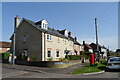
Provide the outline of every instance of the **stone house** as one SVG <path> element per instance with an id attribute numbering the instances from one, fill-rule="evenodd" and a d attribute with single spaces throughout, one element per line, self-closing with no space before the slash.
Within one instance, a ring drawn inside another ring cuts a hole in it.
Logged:
<path id="1" fill-rule="evenodd" d="M 84 41 L 83 40 L 84 51 L 88 51 L 92 53 L 93 53 L 93 48 L 88 44 Z"/>
<path id="2" fill-rule="evenodd" d="M 37 60 L 38 61 L 49 61 L 51 59 L 53 61 L 59 61 L 60 58 L 65 58 L 65 55 L 69 55 L 74 54 L 73 44 L 73 40 L 69 37 L 69 31 L 65 29 L 66 30 L 56 30 L 52 28 L 48 27 L 48 21 L 44 19 L 37 22 L 34 22 L 30 20 L 23 18 L 20 22 L 20 18 L 17 16 L 14 18 L 15 22 L 15 34 L 12 35 L 10 39 L 11 39 L 12 43 L 12 50 L 14 50 L 13 48 L 14 46 L 14 42 L 15 44 L 15 55 L 17 56 L 17 60 L 20 56 L 24 56 L 27 57 L 26 60 L 29 61 L 33 60 L 33 58 Z"/>
<path id="3" fill-rule="evenodd" d="M 104 46 L 98 45 L 98 47 L 100 54 L 101 58 L 106 58 L 107 57 L 108 49 Z M 97 50 L 97 45 L 95 43 L 91 43 L 90 45 L 93 49 L 94 54 Z"/>
<path id="4" fill-rule="evenodd" d="M 74 40 L 74 51 L 75 55 L 80 55 L 81 47 L 82 45 L 77 41 L 77 37 L 75 37 Z"/>

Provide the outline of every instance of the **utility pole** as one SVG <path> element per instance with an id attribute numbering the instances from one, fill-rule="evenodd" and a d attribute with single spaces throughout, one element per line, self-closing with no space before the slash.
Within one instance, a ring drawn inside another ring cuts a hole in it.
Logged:
<path id="1" fill-rule="evenodd" d="M 98 27 L 97 22 L 97 18 L 95 18 L 95 26 L 96 36 L 96 40 L 97 52 L 96 50 L 97 56 L 96 57 L 98 62 L 99 62 L 99 58 L 100 56 L 99 52 L 98 39 Z"/>

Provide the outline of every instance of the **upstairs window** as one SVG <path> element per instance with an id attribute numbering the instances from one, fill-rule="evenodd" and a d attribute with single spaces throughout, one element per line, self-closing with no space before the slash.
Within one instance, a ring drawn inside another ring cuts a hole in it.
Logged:
<path id="1" fill-rule="evenodd" d="M 62 40 L 66 43 L 66 39 Z"/>
<path id="2" fill-rule="evenodd" d="M 26 36 L 24 34 L 23 39 L 23 43 L 26 43 Z"/>
<path id="3" fill-rule="evenodd" d="M 58 41 L 60 41 L 60 38 L 58 36 Z"/>
<path id="4" fill-rule="evenodd" d="M 50 34 L 47 35 L 47 40 L 51 40 L 52 39 Z"/>
<path id="5" fill-rule="evenodd" d="M 74 42 L 70 41 L 70 45 L 73 45 L 73 43 Z"/>

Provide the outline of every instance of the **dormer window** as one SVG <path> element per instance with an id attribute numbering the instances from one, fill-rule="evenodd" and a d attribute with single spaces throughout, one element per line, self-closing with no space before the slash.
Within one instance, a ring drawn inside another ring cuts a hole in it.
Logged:
<path id="1" fill-rule="evenodd" d="M 40 21 L 42 22 L 41 28 L 46 29 L 48 28 L 48 22 L 45 20 Z"/>

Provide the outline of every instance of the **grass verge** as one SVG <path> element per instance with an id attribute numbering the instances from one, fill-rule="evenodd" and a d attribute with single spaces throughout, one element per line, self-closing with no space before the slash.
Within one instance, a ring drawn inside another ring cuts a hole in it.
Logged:
<path id="1" fill-rule="evenodd" d="M 72 74 L 77 74 L 86 73 L 90 73 L 104 71 L 100 69 L 99 69 L 95 66 L 90 66 L 86 65 L 86 66 L 80 68 L 75 70 L 75 71 L 72 72 Z"/>

